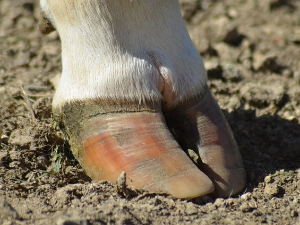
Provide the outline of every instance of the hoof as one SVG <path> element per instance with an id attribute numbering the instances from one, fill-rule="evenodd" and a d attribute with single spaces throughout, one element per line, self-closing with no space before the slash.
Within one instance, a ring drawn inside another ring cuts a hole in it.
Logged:
<path id="1" fill-rule="evenodd" d="M 180 147 L 169 130 L 159 106 L 147 106 L 138 108 L 136 104 L 124 106 L 108 106 L 94 102 L 88 103 L 77 102 L 63 106 L 62 120 L 65 125 L 65 129 L 69 137 L 72 151 L 87 174 L 94 180 L 104 180 L 115 182 L 124 170 L 127 176 L 127 184 L 137 188 L 145 189 L 152 192 L 162 192 L 170 194 L 178 198 L 192 198 L 204 195 L 214 191 L 214 186 L 212 182 L 190 159 Z"/>
<path id="2" fill-rule="evenodd" d="M 193 198 L 210 193 L 214 197 L 227 197 L 241 191 L 245 187 L 246 177 L 244 167 L 238 148 L 231 130 L 221 110 L 207 88 L 204 94 L 179 103 L 175 108 L 161 110 L 160 104 L 150 104 L 142 106 L 137 103 L 123 105 L 117 104 L 107 104 L 96 102 L 79 102 L 65 105 L 62 109 L 62 119 L 71 144 L 72 151 L 88 175 L 94 180 L 104 180 L 115 182 L 124 170 L 127 175 L 127 184 L 136 188 L 145 189 L 152 192 L 162 192 L 170 194 L 178 198 Z M 196 166 L 183 150 L 187 150 L 191 149 L 199 154 L 201 161 Z"/>
<path id="3" fill-rule="evenodd" d="M 174 109 L 164 112 L 167 124 L 173 135 L 184 150 L 191 149 L 198 153 L 201 159 L 199 167 L 213 182 L 215 190 L 211 195 L 214 197 L 227 197 L 242 191 L 246 182 L 246 173 L 244 169 L 243 162 L 232 132 L 220 108 L 209 90 L 207 89 L 203 95 L 199 96 L 180 104 Z"/>

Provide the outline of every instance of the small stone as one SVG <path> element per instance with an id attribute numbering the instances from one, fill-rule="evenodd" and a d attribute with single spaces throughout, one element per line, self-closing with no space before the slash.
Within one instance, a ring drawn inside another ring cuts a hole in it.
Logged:
<path id="1" fill-rule="evenodd" d="M 297 217 L 298 216 L 298 212 L 295 210 L 291 210 L 291 216 L 293 217 Z"/>
<path id="2" fill-rule="evenodd" d="M 13 145 L 17 145 L 21 147 L 22 148 L 28 148 L 33 141 L 34 141 L 32 136 L 26 135 L 23 134 L 21 130 L 17 129 L 12 132 L 8 141 L 9 143 Z"/>
<path id="3" fill-rule="evenodd" d="M 224 199 L 222 198 L 217 198 L 214 203 L 217 207 L 219 207 L 223 205 L 224 203 Z"/>
<path id="4" fill-rule="evenodd" d="M 243 194 L 241 197 L 242 200 L 246 201 L 250 199 L 251 197 L 251 193 L 248 192 L 248 193 Z"/>
<path id="5" fill-rule="evenodd" d="M 231 8 L 233 7 L 229 8 L 227 13 L 230 18 L 235 18 L 239 15 L 237 9 L 235 8 Z"/>
<path id="6" fill-rule="evenodd" d="M 9 167 L 12 168 L 18 168 L 20 164 L 20 162 L 18 161 L 14 161 L 10 163 L 9 162 Z"/>
<path id="7" fill-rule="evenodd" d="M 198 164 L 199 162 L 199 155 L 195 153 L 196 152 L 190 149 L 188 149 L 188 153 L 189 157 L 193 160 L 194 163 Z"/>
<path id="8" fill-rule="evenodd" d="M 277 184 L 267 184 L 264 190 L 264 193 L 267 195 L 274 196 L 278 194 L 279 194 L 279 188 Z"/>
<path id="9" fill-rule="evenodd" d="M 254 199 L 252 201 L 248 202 L 249 206 L 253 209 L 256 209 L 257 208 L 257 204 Z"/>
<path id="10" fill-rule="evenodd" d="M 197 207 L 196 209 L 195 205 L 190 203 L 191 204 L 187 204 L 186 207 L 186 213 L 189 215 L 197 214 L 198 212 Z"/>
<path id="11" fill-rule="evenodd" d="M 227 198 L 225 203 L 226 205 L 230 205 L 234 204 L 235 200 L 236 199 L 230 198 L 228 200 Z"/>
<path id="12" fill-rule="evenodd" d="M 271 183 L 272 181 L 272 176 L 268 175 L 270 176 L 266 176 L 264 180 L 266 183 Z"/>
<path id="13" fill-rule="evenodd" d="M 285 67 L 278 62 L 277 57 L 277 56 L 272 54 L 264 55 L 257 53 L 258 54 L 254 54 L 254 65 L 253 65 L 255 70 L 268 71 L 270 71 L 276 73 L 281 73 L 282 71 Z"/>
<path id="14" fill-rule="evenodd" d="M 295 197 L 292 202 L 294 204 L 298 204 L 300 202 L 298 198 L 296 197 Z"/>
<path id="15" fill-rule="evenodd" d="M 125 171 L 122 171 L 122 172 L 116 182 L 117 186 L 118 192 L 122 192 L 121 193 L 126 191 L 127 186 L 126 181 L 126 175 Z"/>
<path id="16" fill-rule="evenodd" d="M 293 71 L 287 68 L 283 70 L 282 73 L 282 74 L 284 77 L 293 78 Z"/>
<path id="17" fill-rule="evenodd" d="M 136 190 L 132 188 L 127 186 L 126 180 L 127 180 L 125 171 L 122 171 L 122 172 L 116 182 L 117 186 L 117 192 L 121 195 L 122 195 L 127 198 L 128 197 L 133 197 L 137 196 L 137 194 Z"/>
<path id="18" fill-rule="evenodd" d="M 233 81 L 234 82 L 238 82 L 244 79 L 242 72 L 237 64 L 236 65 L 229 63 L 225 63 L 223 64 L 222 65 L 223 73 L 222 75 L 225 80 Z"/>
<path id="19" fill-rule="evenodd" d="M 5 89 L 6 93 L 7 93 L 11 96 L 15 98 L 19 97 L 20 96 L 21 96 L 20 88 L 14 87 L 8 87 Z"/>

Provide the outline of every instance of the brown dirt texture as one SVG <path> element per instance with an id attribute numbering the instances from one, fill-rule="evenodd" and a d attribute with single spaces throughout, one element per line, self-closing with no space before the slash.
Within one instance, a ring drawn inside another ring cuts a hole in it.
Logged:
<path id="1" fill-rule="evenodd" d="M 119 185 L 104 182 L 92 182 L 86 175 L 72 156 L 69 146 L 52 115 L 51 104 L 56 79 L 61 70 L 60 43 L 57 31 L 45 37 L 38 32 L 38 21 L 39 9 L 37 0 L 0 0 L 0 224 L 186 224 L 300 224 L 300 122 L 300 0 L 181 0 L 181 6 L 183 15 L 192 39 L 198 51 L 203 57 L 208 73 L 208 84 L 228 120 L 236 138 L 244 163 L 247 174 L 247 184 L 243 192 L 225 199 L 206 196 L 191 200 L 180 200 L 167 195 L 127 190 L 121 180 Z"/>

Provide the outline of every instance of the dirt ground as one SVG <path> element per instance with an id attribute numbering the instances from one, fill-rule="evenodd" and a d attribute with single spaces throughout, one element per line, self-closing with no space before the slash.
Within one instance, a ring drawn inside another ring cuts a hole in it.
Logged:
<path id="1" fill-rule="evenodd" d="M 86 176 L 72 155 L 67 142 L 52 117 L 51 106 L 55 80 L 61 69 L 60 54 L 60 42 L 56 31 L 48 36 L 42 36 L 37 30 L 38 0 L 0 0 L 0 224 L 180 224 L 300 224 L 300 121 L 300 0 L 204 0 L 200 1 L 190 0 L 181 1 L 182 11 L 195 46 L 203 57 L 208 73 L 209 86 L 224 112 L 234 133 L 243 158 L 247 174 L 247 184 L 243 193 L 224 199 L 213 199 L 207 196 L 192 200 L 179 200 L 166 195 L 117 191 L 116 185 L 106 182 L 93 182 Z"/>

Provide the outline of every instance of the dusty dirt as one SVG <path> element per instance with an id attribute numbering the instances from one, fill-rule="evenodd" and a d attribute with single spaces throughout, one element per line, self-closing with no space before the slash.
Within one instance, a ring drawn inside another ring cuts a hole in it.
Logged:
<path id="1" fill-rule="evenodd" d="M 121 182 L 118 189 L 115 184 L 104 182 L 91 182 L 71 155 L 69 147 L 51 114 L 51 101 L 54 92 L 53 79 L 61 71 L 60 52 L 60 43 L 56 32 L 44 38 L 37 30 L 38 2 L 33 0 L 0 0 L 0 205 L 0 224 L 174 224 L 300 224 L 299 214 L 300 194 L 300 62 L 300 0 L 229 0 L 219 1 L 205 0 L 201 1 L 189 0 L 181 1 L 183 14 L 193 41 L 204 59 L 208 72 L 209 86 L 224 111 L 234 133 L 243 158 L 247 174 L 247 184 L 243 193 L 224 199 L 213 199 L 207 196 L 192 200 L 180 200 L 164 195 L 158 195 L 145 192 L 139 193 L 124 189 Z"/>

